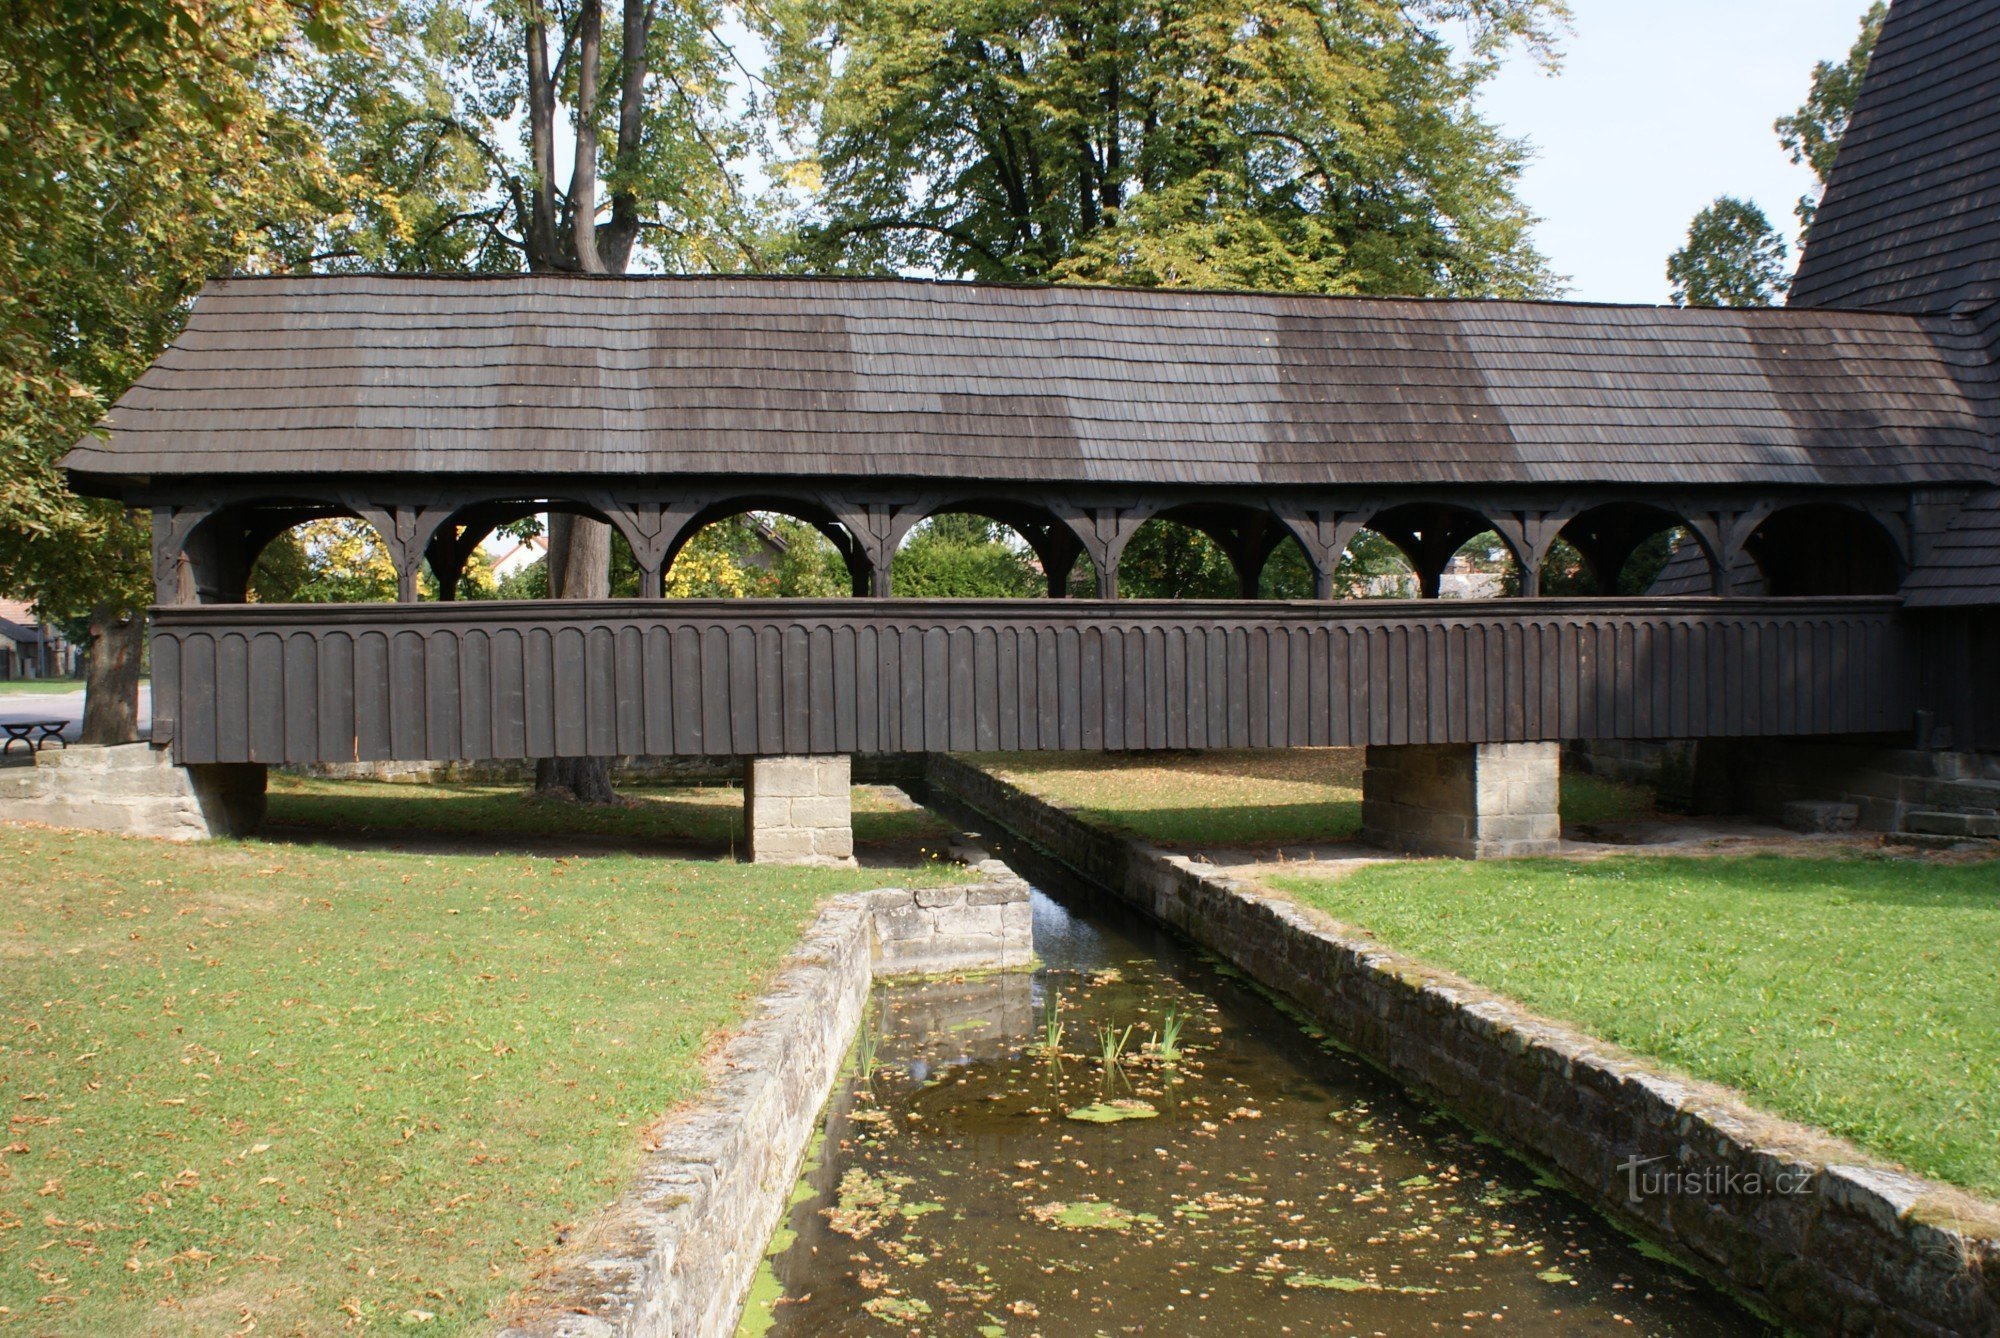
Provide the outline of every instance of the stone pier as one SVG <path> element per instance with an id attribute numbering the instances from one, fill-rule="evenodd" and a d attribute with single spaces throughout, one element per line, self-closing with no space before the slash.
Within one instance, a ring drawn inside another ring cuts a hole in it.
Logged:
<path id="1" fill-rule="evenodd" d="M 76 745 L 37 752 L 34 766 L 0 769 L 0 820 L 34 822 L 54 826 L 178 840 L 251 835 L 262 824 L 266 799 L 266 768 L 261 764 L 217 764 L 187 767 L 175 765 L 169 753 L 144 742 L 111 746 Z"/>
<path id="2" fill-rule="evenodd" d="M 1553 743 L 1369 746 L 1363 781 L 1363 840 L 1382 847 L 1427 855 L 1476 859 L 1556 853 L 1560 846 L 1559 788 L 1560 745 Z"/>
<path id="3" fill-rule="evenodd" d="M 851 759 L 845 755 L 751 757 L 746 763 L 745 812 L 748 852 L 751 863 L 856 867 L 853 851 Z"/>

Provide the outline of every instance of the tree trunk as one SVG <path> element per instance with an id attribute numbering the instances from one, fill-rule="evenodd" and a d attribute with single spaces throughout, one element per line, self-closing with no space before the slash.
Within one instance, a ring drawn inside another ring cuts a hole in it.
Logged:
<path id="1" fill-rule="evenodd" d="M 550 597 L 562 599 L 602 599 L 609 596 L 610 527 L 601 521 L 553 511 L 548 517 Z M 615 803 L 617 797 L 610 778 L 608 758 L 584 757 L 539 759 L 537 764 L 535 789 L 539 794 L 566 794 L 583 804 L 599 805 Z"/>
<path id="2" fill-rule="evenodd" d="M 548 56 L 546 18 L 537 5 L 525 27 L 529 123 L 530 127 L 531 207 L 525 238 L 526 258 L 530 271 L 549 271 L 562 266 L 557 247 L 554 172 L 554 89 Z"/>
<path id="3" fill-rule="evenodd" d="M 577 104 L 574 123 L 575 145 L 569 201 L 572 218 L 572 253 L 581 272 L 602 274 L 604 266 L 599 256 L 596 237 L 597 181 L 596 165 L 598 146 L 596 121 L 601 39 L 601 0 L 583 0 L 579 15 Z"/>
<path id="4" fill-rule="evenodd" d="M 122 744 L 138 741 L 137 704 L 145 625 L 142 617 L 122 608 L 99 606 L 89 615 L 84 715 L 79 742 L 90 744 Z"/>
<path id="5" fill-rule="evenodd" d="M 578 15 L 578 104 L 575 110 L 576 145 L 569 188 L 567 254 L 584 273 L 605 273 L 606 265 L 597 245 L 597 102 L 602 36 L 601 0 L 584 0 Z M 560 599 L 603 599 L 609 596 L 610 532 L 606 523 L 565 513 L 548 515 L 549 596 Z M 650 4 L 626 0 L 618 153 L 622 162 L 636 156 L 639 120 L 645 64 L 644 41 L 650 21 Z M 567 793 L 584 804 L 610 804 L 617 799 L 610 781 L 608 758 L 552 758 L 537 761 L 536 792 Z M 531 142 L 537 162 L 552 161 L 553 132 L 531 121 Z M 613 254 L 622 273 L 637 225 L 627 232 L 621 228 L 614 234 Z M 530 84 L 535 85 L 539 37 L 530 34 Z M 614 194 L 614 221 L 620 217 L 619 196 Z"/>

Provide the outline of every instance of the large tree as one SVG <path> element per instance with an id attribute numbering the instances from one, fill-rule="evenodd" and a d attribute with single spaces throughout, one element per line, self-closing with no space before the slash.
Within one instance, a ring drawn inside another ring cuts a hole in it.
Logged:
<path id="1" fill-rule="evenodd" d="M 1696 216 L 1691 225 L 1687 242 L 1669 258 L 1666 269 L 1676 306 L 1769 307 L 1782 299 L 1789 285 L 1786 242 L 1757 204 L 1724 195 Z"/>
<path id="2" fill-rule="evenodd" d="M 714 0 L 446 0 L 378 0 L 372 18 L 378 49 L 365 61 L 334 53 L 288 71 L 273 85 L 290 106 L 326 124 L 345 195 L 317 226 L 287 240 L 297 263 L 619 275 L 643 255 L 670 271 L 755 267 L 762 247 L 739 177 L 752 140 L 740 108 L 730 105 L 737 57 L 722 35 L 727 8 Z M 547 593 L 554 598 L 605 598 L 611 587 L 611 535 L 603 522 L 554 511 L 548 517 Z M 613 797 L 604 759 L 549 759 L 538 766 L 537 787 L 596 803 Z"/>
<path id="3" fill-rule="evenodd" d="M 1818 183 L 1815 190 L 1801 198 L 1795 208 L 1802 224 L 1810 226 L 1829 178 L 1889 7 L 1888 0 L 1876 0 L 1862 17 L 1860 34 L 1844 61 L 1820 61 L 1815 68 L 1807 100 L 1796 113 L 1780 118 L 1773 126 L 1793 162 L 1810 167 Z"/>
<path id="4" fill-rule="evenodd" d="M 775 104 L 801 154 L 786 177 L 806 195 L 795 263 L 810 267 L 960 275 L 992 280 L 1060 280 L 1424 295 L 1540 295 L 1553 287 L 1513 188 L 1526 152 L 1478 116 L 1473 96 L 1509 46 L 1523 42 L 1546 59 L 1565 12 L 1559 0 L 949 0 L 777 0 L 770 13 Z"/>
<path id="5" fill-rule="evenodd" d="M 239 263 L 266 222 L 298 215 L 321 161 L 311 140 L 271 113 L 254 86 L 258 73 L 288 47 L 339 45 L 346 35 L 336 0 L 8 0 L 0 14 L 7 40 L 0 54 L 0 466 L 0 586 L 31 595 L 45 618 L 88 625 L 88 676 L 83 738 L 94 743 L 134 739 L 144 611 L 151 601 L 150 550 L 146 526 L 113 504 L 69 493 L 54 464 L 177 332 L 191 294 L 206 277 Z"/>

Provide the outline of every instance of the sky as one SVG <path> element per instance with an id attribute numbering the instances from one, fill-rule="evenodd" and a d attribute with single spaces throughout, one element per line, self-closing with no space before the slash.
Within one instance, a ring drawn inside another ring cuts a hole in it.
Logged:
<path id="1" fill-rule="evenodd" d="M 1664 261 L 1683 242 L 1691 217 L 1721 193 L 1753 199 L 1781 229 L 1795 229 L 1794 205 L 1813 179 L 1780 148 L 1771 124 L 1803 103 L 1817 61 L 1846 58 L 1868 0 L 1571 0 L 1575 21 L 1560 71 L 1552 76 L 1524 58 L 1510 62 L 1481 96 L 1483 112 L 1510 135 L 1531 141 L 1536 157 L 1519 186 L 1523 201 L 1541 218 L 1534 236 L 1557 274 L 1568 276 L 1572 300 L 1661 304 L 1669 298 Z"/>

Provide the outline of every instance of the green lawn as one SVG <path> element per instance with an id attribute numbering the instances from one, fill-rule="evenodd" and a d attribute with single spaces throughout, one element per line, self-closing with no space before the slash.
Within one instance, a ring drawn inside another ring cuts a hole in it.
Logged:
<path id="1" fill-rule="evenodd" d="M 27 697 L 70 694 L 83 690 L 84 684 L 82 680 L 57 679 L 36 679 L 32 680 L 11 680 L 0 683 L 0 710 L 5 708 L 9 697 L 23 696 Z"/>
<path id="2" fill-rule="evenodd" d="M 1376 865 L 1335 881 L 1284 875 L 1274 885 L 1402 950 L 1696 1076 L 1738 1087 L 1764 1108 L 1832 1131 L 1927 1174 L 1985 1193 L 2000 1193 L 2000 862 L 1956 864 L 1874 858 L 1654 858 L 1633 856 L 1592 862 L 1526 861 L 1479 865 L 1438 861 Z"/>
<path id="3" fill-rule="evenodd" d="M 740 789 L 717 786 L 621 787 L 619 806 L 591 807 L 535 797 L 521 785 L 457 783 L 410 784 L 312 779 L 274 772 L 269 780 L 270 823 L 331 833 L 419 833 L 473 838 L 586 836 L 713 846 L 720 852 L 742 845 L 743 795 Z M 940 847 L 953 830 L 926 810 L 891 805 L 872 788 L 856 789 L 854 823 L 857 846 L 910 848 L 924 842 Z"/>
<path id="4" fill-rule="evenodd" d="M 431 856 L 254 842 L 188 846 L 0 825 L 10 895 L 0 917 L 0 1098 L 9 1122 L 0 1158 L 0 1321 L 34 1333 L 290 1332 L 422 1325 L 427 1333 L 477 1328 L 557 1245 L 560 1233 L 615 1195 L 639 1154 L 645 1124 L 702 1087 L 701 1054 L 747 1007 L 823 896 L 883 884 L 882 872 L 778 870 L 638 857 Z M 904 886 L 964 876 L 934 864 L 893 875 Z"/>
<path id="5" fill-rule="evenodd" d="M 967 759 L 1016 785 L 1110 829 L 1172 849 L 1324 843 L 1351 840 L 1360 829 L 1362 751 L 1357 749 L 1219 751 L 1181 754 L 992 754 Z M 1565 822 L 1598 822 L 1650 816 L 1652 798 L 1641 789 L 1579 775 L 1563 776 L 1562 805 Z"/>

